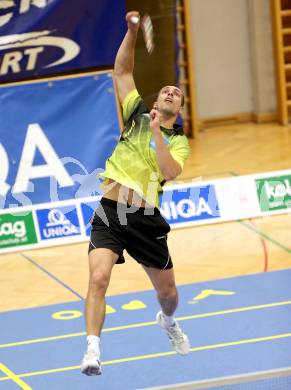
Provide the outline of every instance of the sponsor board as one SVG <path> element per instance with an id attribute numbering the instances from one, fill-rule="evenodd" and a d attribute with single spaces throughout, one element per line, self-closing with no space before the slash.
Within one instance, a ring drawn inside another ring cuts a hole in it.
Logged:
<path id="1" fill-rule="evenodd" d="M 290 212 L 291 180 L 291 171 L 281 171 L 252 175 L 248 175 L 240 177 L 219 179 L 207 182 L 180 184 L 166 187 L 161 199 L 160 206 L 161 212 L 173 229 L 190 226 L 209 224 L 246 218 L 260 217 L 271 214 L 282 214 Z M 12 252 L 17 247 L 28 245 L 33 248 L 87 241 L 91 230 L 90 220 L 100 201 L 100 195 L 71 200 L 28 206 L 21 209 L 15 206 L 9 213 L 5 210 L 0 210 L 0 253 Z M 36 233 L 35 226 L 39 228 Z"/>
<path id="2" fill-rule="evenodd" d="M 0 214 L 0 249 L 18 246 L 33 244 L 37 243 L 37 239 L 35 229 L 32 213 L 31 211 L 24 214 Z"/>
<path id="3" fill-rule="evenodd" d="M 175 225 L 180 223 L 191 222 L 202 220 L 208 220 L 220 218 L 220 212 L 215 191 L 214 185 L 200 185 L 198 186 L 184 187 L 177 189 L 169 190 L 165 191 L 162 197 L 160 205 L 160 211 L 164 218 L 168 221 L 170 225 Z"/>
<path id="4" fill-rule="evenodd" d="M 100 202 L 98 201 L 100 200 L 95 200 L 97 201 L 93 201 L 81 203 L 81 208 L 84 226 L 85 226 L 85 230 L 86 236 L 90 236 L 91 228 L 91 218 L 93 217 L 94 211 L 98 206 Z"/>
<path id="5" fill-rule="evenodd" d="M 111 72 L 100 72 L 84 76 L 67 77 L 59 80 L 51 80 L 47 82 L 36 82 L 10 86 L 0 87 L 0 116 L 1 120 L 0 131 L 0 209 L 31 206 L 46 203 L 54 203 L 67 200 L 95 196 L 101 193 L 100 182 L 97 178 L 98 174 L 104 170 L 106 160 L 111 155 L 120 134 L 113 80 Z M 16 116 L 14 108 L 18 107 Z M 73 111 L 72 107 L 79 107 Z"/>
<path id="6" fill-rule="evenodd" d="M 291 174 L 286 175 L 268 177 L 260 179 L 255 180 L 257 188 L 257 192 L 261 211 L 275 211 L 287 209 L 291 209 Z"/>
<path id="7" fill-rule="evenodd" d="M 253 179 L 247 176 L 245 177 L 237 177 L 218 180 L 215 184 L 215 188 L 219 205 L 221 215 L 223 220 L 232 220 L 236 215 L 236 219 L 245 218 L 259 214 L 260 210 L 255 183 Z"/>
<path id="8" fill-rule="evenodd" d="M 41 240 L 45 240 L 61 238 L 73 236 L 80 235 L 81 233 L 80 225 L 76 210 L 75 205 L 71 205 L 73 206 L 58 207 L 50 209 L 45 209 L 37 210 L 36 213 L 38 221 L 39 229 Z"/>
<path id="9" fill-rule="evenodd" d="M 106 0 L 90 1 L 92 0 L 73 1 L 69 2 L 61 0 L 0 0 L 0 81 L 6 81 L 19 80 L 37 75 L 60 74 L 61 72 L 97 66 L 108 67 L 113 65 L 115 55 L 125 33 L 124 17 L 125 13 L 125 0 Z"/>

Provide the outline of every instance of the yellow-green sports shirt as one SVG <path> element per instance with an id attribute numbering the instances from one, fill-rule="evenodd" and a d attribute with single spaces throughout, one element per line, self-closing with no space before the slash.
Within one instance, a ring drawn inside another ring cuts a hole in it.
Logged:
<path id="1" fill-rule="evenodd" d="M 125 128 L 122 133 L 114 151 L 106 162 L 105 170 L 101 175 L 105 180 L 104 184 L 106 185 L 107 179 L 111 179 L 129 188 L 134 190 L 145 200 L 152 205 L 159 206 L 159 195 L 162 191 L 162 186 L 165 181 L 161 173 L 156 157 L 156 147 L 152 132 L 149 125 L 150 121 L 149 112 L 137 90 L 135 89 L 128 94 L 124 100 L 122 105 Z M 189 145 L 187 137 L 184 134 L 182 128 L 178 125 L 174 125 L 174 129 L 166 129 L 161 127 L 162 136 L 173 158 L 183 167 L 185 161 L 189 155 Z"/>

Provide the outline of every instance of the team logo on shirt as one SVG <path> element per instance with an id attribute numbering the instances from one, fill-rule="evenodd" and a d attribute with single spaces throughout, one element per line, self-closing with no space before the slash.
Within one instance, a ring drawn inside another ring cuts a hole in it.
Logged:
<path id="1" fill-rule="evenodd" d="M 155 151 L 156 151 L 156 145 L 154 140 L 152 136 L 150 143 L 149 142 L 149 147 Z M 170 142 L 163 134 L 162 136 L 165 144 L 168 145 L 170 144 Z"/>
<path id="2" fill-rule="evenodd" d="M 135 126 L 135 122 L 133 119 L 131 126 L 127 131 L 127 129 L 123 132 L 121 136 L 122 138 L 126 138 L 130 137 L 132 133 Z"/>

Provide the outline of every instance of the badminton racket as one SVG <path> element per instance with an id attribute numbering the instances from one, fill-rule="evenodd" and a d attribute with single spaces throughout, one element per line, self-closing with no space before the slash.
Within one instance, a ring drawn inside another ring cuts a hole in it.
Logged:
<path id="1" fill-rule="evenodd" d="M 147 50 L 150 55 L 153 52 L 154 48 L 154 33 L 152 21 L 151 17 L 147 14 L 146 14 L 142 17 L 141 22 L 141 27 L 146 47 Z M 135 24 L 137 24 L 140 20 L 138 16 L 132 16 L 131 18 L 131 22 Z"/>

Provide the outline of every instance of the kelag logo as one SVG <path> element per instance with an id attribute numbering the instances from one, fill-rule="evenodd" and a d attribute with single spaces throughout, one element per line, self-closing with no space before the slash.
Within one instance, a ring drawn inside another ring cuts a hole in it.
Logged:
<path id="1" fill-rule="evenodd" d="M 280 210 L 284 209 L 291 208 L 291 175 L 287 175 L 283 176 L 273 177 L 261 179 L 256 180 L 257 190 L 261 211 L 267 211 Z"/>
<path id="2" fill-rule="evenodd" d="M 31 211 L 25 215 L 15 214 L 6 214 L 0 215 L 0 249 L 3 248 L 24 245 L 32 244 L 37 242 L 34 224 L 32 215 Z"/>
<path id="3" fill-rule="evenodd" d="M 40 234 L 42 240 L 53 239 L 77 235 L 80 235 L 80 227 L 78 218 L 76 210 L 73 206 L 69 206 L 65 207 L 60 207 L 52 209 L 43 209 L 37 211 L 37 215 L 39 226 Z"/>
<path id="4" fill-rule="evenodd" d="M 162 197 L 160 210 L 162 214 L 168 221 L 171 224 L 186 222 L 209 219 L 218 218 L 220 217 L 220 213 L 216 196 L 215 190 L 213 185 L 208 185 L 201 187 L 191 187 L 165 191 Z"/>

